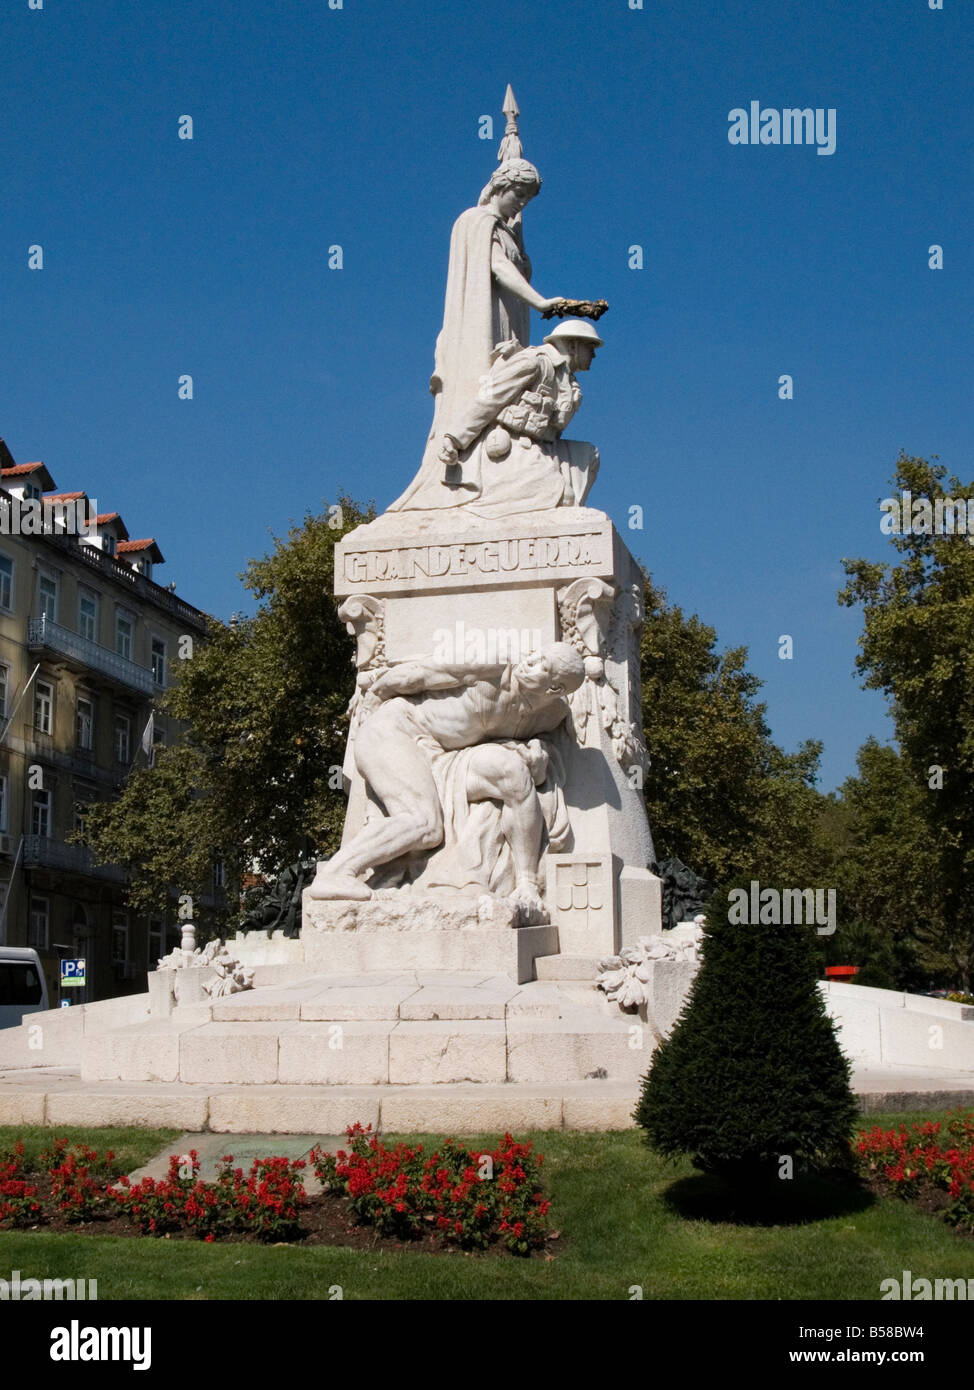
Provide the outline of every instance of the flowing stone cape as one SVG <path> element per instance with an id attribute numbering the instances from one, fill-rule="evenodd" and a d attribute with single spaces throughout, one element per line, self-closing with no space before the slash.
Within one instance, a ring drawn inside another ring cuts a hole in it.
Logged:
<path id="1" fill-rule="evenodd" d="M 494 347 L 512 338 L 527 347 L 530 336 L 530 311 L 528 305 L 500 288 L 491 272 L 491 256 L 495 241 L 526 278 L 530 278 L 530 263 L 504 218 L 490 206 L 478 206 L 461 213 L 452 230 L 443 326 L 437 340 L 431 389 L 435 398 L 433 424 L 420 469 L 410 486 L 387 510 L 392 511 L 450 508 L 466 500 L 470 494 L 462 488 L 450 487 L 443 483 L 444 466 L 437 457 L 440 438 L 459 420 L 468 404 L 477 397 L 481 377 L 488 372 Z"/>

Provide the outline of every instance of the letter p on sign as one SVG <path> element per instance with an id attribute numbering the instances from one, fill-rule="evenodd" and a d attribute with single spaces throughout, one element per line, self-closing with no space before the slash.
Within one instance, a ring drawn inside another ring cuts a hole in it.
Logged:
<path id="1" fill-rule="evenodd" d="M 62 988 L 85 986 L 85 973 L 86 961 L 84 957 L 74 959 L 63 959 L 60 964 Z"/>

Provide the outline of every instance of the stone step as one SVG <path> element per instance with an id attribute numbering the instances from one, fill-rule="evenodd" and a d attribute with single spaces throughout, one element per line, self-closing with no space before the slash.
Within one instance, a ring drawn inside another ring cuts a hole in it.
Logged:
<path id="1" fill-rule="evenodd" d="M 566 1008 L 571 1010 L 581 1004 L 607 1016 L 618 1017 L 620 1012 L 589 982 L 531 982 L 520 986 L 504 975 L 485 976 L 476 972 L 425 972 L 390 974 L 383 976 L 356 974 L 322 977 L 253 989 L 214 1000 L 208 1010 L 214 1022 L 286 1021 L 451 1020 L 481 1020 L 527 1017 L 558 1018 Z M 180 1007 L 167 1016 L 178 1020 L 185 1011 Z"/>
<path id="2" fill-rule="evenodd" d="M 559 954 L 553 954 L 538 957 L 535 962 L 536 975 L 538 980 L 552 981 L 569 980 L 594 983 L 599 967 L 599 958 L 594 956 L 574 956 Z"/>
<path id="3" fill-rule="evenodd" d="M 496 1134 L 555 1129 L 614 1130 L 634 1127 L 631 1114 L 638 1100 L 639 1086 L 635 1081 L 591 1080 L 571 1083 L 443 1084 L 427 1086 L 365 1086 L 213 1085 L 83 1082 L 77 1071 L 60 1067 L 0 1071 L 0 1125 L 169 1127 L 199 1133 L 336 1135 L 355 1122 L 389 1133 Z M 864 1114 L 886 1111 L 935 1111 L 974 1104 L 974 1074 L 952 1077 L 948 1072 L 872 1069 L 852 1074 L 852 1085 Z"/>
<path id="4" fill-rule="evenodd" d="M 205 1086 L 176 1083 L 84 1083 L 76 1073 L 36 1071 L 0 1074 L 0 1124 L 52 1126 L 119 1126 L 170 1127 L 192 1132 L 308 1134 L 335 1135 L 357 1122 L 381 1132 L 497 1135 L 554 1129 L 607 1130 L 629 1128 L 639 1089 L 635 1084 L 594 1081 L 556 1085 L 496 1085 L 446 1084 L 427 1086 Z"/>
<path id="5" fill-rule="evenodd" d="M 85 1082 L 118 1081 L 255 1086 L 260 1085 L 344 1086 L 577 1082 L 588 1079 L 635 1080 L 646 1071 L 653 1043 L 648 1030 L 639 1023 L 607 1018 L 589 1010 L 576 1010 L 558 1017 L 544 1016 L 544 998 L 538 1002 L 539 1016 L 528 1013 L 496 1018 L 399 1018 L 215 1020 L 180 1024 L 178 1009 L 170 1018 L 132 1025 L 81 1040 L 81 1076 Z M 433 1008 L 420 989 L 416 1008 Z"/>

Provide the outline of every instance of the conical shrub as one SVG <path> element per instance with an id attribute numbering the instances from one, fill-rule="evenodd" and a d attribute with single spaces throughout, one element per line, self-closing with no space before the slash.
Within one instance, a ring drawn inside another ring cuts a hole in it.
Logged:
<path id="1" fill-rule="evenodd" d="M 701 965 L 674 1031 L 656 1050 L 634 1116 L 654 1148 L 668 1156 L 689 1155 L 700 1169 L 756 1176 L 778 1170 L 781 1158 L 790 1156 L 796 1168 L 822 1168 L 845 1162 L 858 1107 L 849 1086 L 850 1066 L 841 1051 L 817 983 L 818 966 L 814 925 L 750 925 L 729 921 L 727 891 L 716 893 L 708 905 Z"/>

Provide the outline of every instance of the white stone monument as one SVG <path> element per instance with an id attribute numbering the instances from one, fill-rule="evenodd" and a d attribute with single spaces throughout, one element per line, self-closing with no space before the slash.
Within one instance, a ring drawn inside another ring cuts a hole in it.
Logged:
<path id="1" fill-rule="evenodd" d="M 642 742 L 639 649 L 643 576 L 605 514 L 587 504 L 600 461 L 594 445 L 563 437 L 582 400 L 578 381 L 604 344 L 593 326 L 605 303 L 545 298 L 533 289 L 521 231 L 521 212 L 540 187 L 538 172 L 522 158 L 511 89 L 498 167 L 476 205 L 458 218 L 453 230 L 443 327 L 436 344 L 433 425 L 413 481 L 382 516 L 344 536 L 334 559 L 339 612 L 354 637 L 357 678 L 344 768 L 348 805 L 342 844 L 305 889 L 300 933 L 241 931 L 223 947 L 175 953 L 150 979 L 150 993 L 45 1023 L 45 1057 L 79 1066 L 77 1089 L 43 1113 L 123 1124 L 132 1115 L 189 1128 L 337 1133 L 354 1120 L 394 1129 L 626 1125 L 652 1050 L 671 1021 L 693 965 L 649 955 L 661 924 L 661 893 L 641 788 L 646 752 Z M 530 343 L 532 308 L 558 320 L 540 343 Z M 18 1065 L 33 1065 L 27 1042 L 7 1053 Z"/>
<path id="2" fill-rule="evenodd" d="M 349 805 L 340 852 L 320 865 L 303 907 L 304 956 L 326 969 L 435 968 L 500 970 L 521 981 L 532 978 L 535 957 L 560 955 L 564 974 L 591 979 L 595 962 L 661 929 L 661 893 L 641 788 L 647 753 L 642 743 L 639 650 L 642 574 L 606 515 L 585 505 L 600 463 L 594 445 L 561 437 L 582 402 L 577 374 L 588 370 L 603 341 L 590 323 L 567 315 L 577 308 L 597 318 L 605 303 L 544 298 L 531 287 L 520 216 L 542 183 L 535 167 L 523 159 L 510 87 L 499 164 L 475 207 L 460 215 L 453 229 L 443 325 L 436 344 L 433 425 L 416 478 L 382 516 L 348 534 L 337 548 L 334 580 L 341 614 L 357 640 L 357 685 L 344 772 Z M 530 346 L 530 308 L 561 318 L 540 345 Z"/>
<path id="3" fill-rule="evenodd" d="M 582 399 L 577 380 L 603 344 L 591 325 L 565 313 L 596 317 L 602 304 L 544 298 L 533 290 L 520 227 L 522 209 L 541 187 L 537 171 L 522 158 L 511 89 L 499 165 L 477 204 L 454 224 L 443 328 L 436 345 L 433 426 L 415 479 L 383 516 L 349 534 L 337 548 L 335 580 L 341 615 L 356 639 L 357 684 L 344 769 L 349 801 L 342 845 L 305 892 L 300 936 L 254 930 L 195 951 L 192 932 L 150 978 L 149 993 L 32 1016 L 0 1035 L 0 1116 L 6 1123 L 171 1125 L 186 1130 L 335 1134 L 354 1121 L 392 1131 L 482 1132 L 494 1128 L 617 1128 L 627 1126 L 653 1050 L 674 1024 L 697 967 L 700 921 L 661 935 L 661 893 L 643 801 L 640 678 L 641 574 L 605 514 L 586 505 L 599 462 L 594 446 L 562 438 Z M 862 1065 L 906 1066 L 933 1013 L 946 1042 L 938 1060 L 956 1091 L 971 1068 L 974 1008 L 832 983 L 825 987 L 848 1053 Z M 541 345 L 530 345 L 530 309 L 563 318 Z"/>

